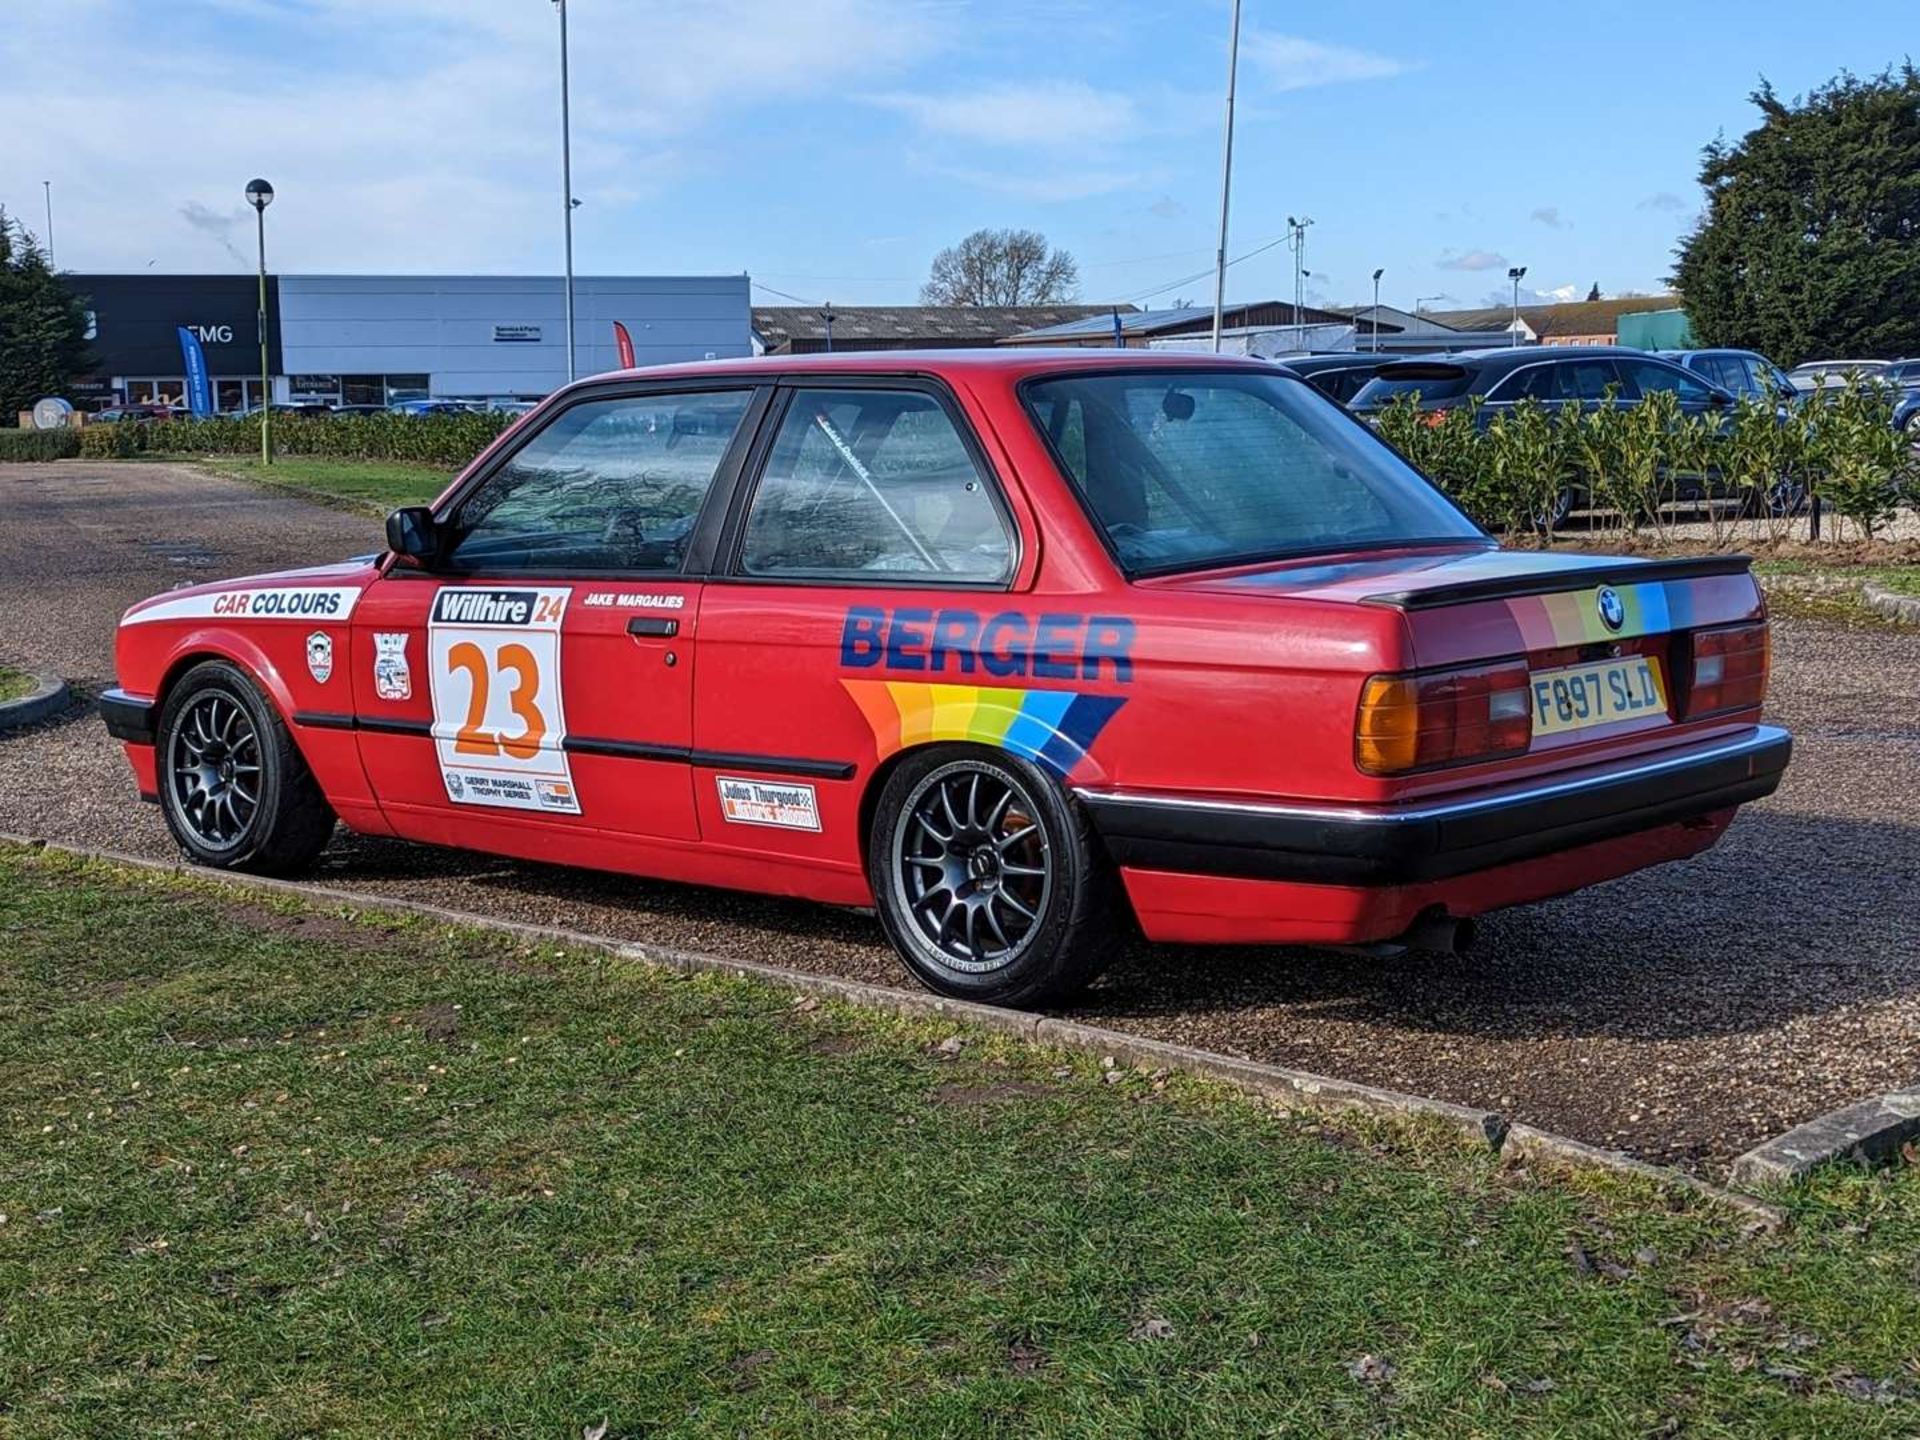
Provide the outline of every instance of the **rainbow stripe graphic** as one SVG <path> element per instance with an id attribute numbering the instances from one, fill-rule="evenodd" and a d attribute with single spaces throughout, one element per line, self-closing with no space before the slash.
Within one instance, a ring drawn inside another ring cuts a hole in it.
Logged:
<path id="1" fill-rule="evenodd" d="M 1660 633 L 1691 625 L 1693 593 L 1686 583 L 1646 582 L 1611 586 L 1623 604 L 1625 619 L 1619 630 L 1609 629 L 1599 617 L 1598 587 L 1536 596 L 1519 597 L 1505 602 L 1527 650 L 1559 648 Z"/>
<path id="2" fill-rule="evenodd" d="M 879 757 L 883 758 L 906 747 L 937 741 L 965 741 L 1002 748 L 1043 765 L 1064 778 L 1087 754 L 1098 735 L 1125 702 L 1124 698 L 1059 690 L 1031 690 L 958 684 L 842 679 L 842 683 L 873 731 Z"/>

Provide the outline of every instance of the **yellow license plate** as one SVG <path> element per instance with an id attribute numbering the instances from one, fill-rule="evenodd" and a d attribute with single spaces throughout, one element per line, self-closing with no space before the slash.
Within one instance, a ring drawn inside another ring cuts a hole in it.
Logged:
<path id="1" fill-rule="evenodd" d="M 1635 657 L 1536 672 L 1532 676 L 1533 732 L 1536 736 L 1549 735 L 1620 721 L 1667 713 L 1667 701 L 1658 660 L 1648 656 Z"/>

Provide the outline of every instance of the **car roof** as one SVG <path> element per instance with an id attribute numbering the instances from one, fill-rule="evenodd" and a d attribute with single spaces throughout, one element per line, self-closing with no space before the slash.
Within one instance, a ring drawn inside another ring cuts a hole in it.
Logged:
<path id="1" fill-rule="evenodd" d="M 1247 369 L 1276 374 L 1282 367 L 1263 359 L 1203 352 L 1082 347 L 992 347 L 924 350 L 852 351 L 795 355 L 774 355 L 675 363 L 637 369 L 612 371 L 589 378 L 596 383 L 621 378 L 669 378 L 692 377 L 824 375 L 999 376 L 1018 379 L 1037 374 L 1081 370 L 1146 369 Z"/>
<path id="2" fill-rule="evenodd" d="M 1653 352 L 1625 346 L 1549 346 L 1531 345 L 1432 353 L 1415 356 L 1398 357 L 1383 363 L 1383 367 L 1405 365 L 1434 366 L 1456 366 L 1464 370 L 1491 373 L 1515 369 L 1528 365 L 1593 358 L 1626 358 L 1657 361 L 1670 365 L 1674 363 Z"/>
<path id="3" fill-rule="evenodd" d="M 1386 364 L 1398 357 L 1384 353 L 1340 352 L 1302 355 L 1287 357 L 1275 357 L 1273 363 L 1300 374 L 1309 374 L 1342 369 Z"/>

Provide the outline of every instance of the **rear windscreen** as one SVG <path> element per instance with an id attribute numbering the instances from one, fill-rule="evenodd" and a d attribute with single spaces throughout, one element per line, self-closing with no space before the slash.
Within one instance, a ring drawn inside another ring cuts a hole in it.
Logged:
<path id="1" fill-rule="evenodd" d="M 1448 368 L 1410 372 L 1382 371 L 1366 384 L 1355 397 L 1354 404 L 1361 406 L 1382 405 L 1401 395 L 1416 393 L 1424 400 L 1444 400 L 1458 398 L 1467 392 L 1471 383 L 1471 373 L 1463 369 Z"/>

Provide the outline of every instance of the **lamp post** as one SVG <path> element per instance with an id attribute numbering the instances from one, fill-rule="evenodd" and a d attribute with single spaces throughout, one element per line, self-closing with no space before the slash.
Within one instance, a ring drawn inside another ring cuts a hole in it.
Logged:
<path id="1" fill-rule="evenodd" d="M 1234 112 L 1241 11 L 1241 0 L 1233 0 L 1229 55 L 1229 69 L 1226 91 L 1219 239 L 1216 257 L 1215 286 L 1212 328 L 1212 351 L 1218 353 L 1221 347 L 1225 275 L 1227 260 L 1228 227 L 1234 129 Z"/>
<path id="2" fill-rule="evenodd" d="M 1371 344 L 1370 348 L 1373 353 L 1378 353 L 1379 325 L 1378 315 L 1380 284 L 1384 271 L 1384 267 L 1379 267 L 1372 273 L 1373 291 L 1373 306 L 1371 314 Z"/>
<path id="3" fill-rule="evenodd" d="M 1520 343 L 1519 291 L 1521 281 L 1527 273 L 1527 266 L 1518 266 L 1509 268 L 1508 277 L 1512 283 L 1512 315 L 1510 331 L 1510 345 L 1517 347 Z"/>
<path id="4" fill-rule="evenodd" d="M 833 352 L 833 333 L 832 329 L 836 314 L 829 300 L 819 313 L 825 329 L 825 351 L 829 354 Z"/>
<path id="5" fill-rule="evenodd" d="M 1293 316 L 1296 348 L 1303 348 L 1305 328 L 1302 312 L 1304 303 L 1305 281 L 1304 255 L 1307 229 L 1315 222 L 1311 217 L 1295 217 L 1290 215 L 1287 220 L 1289 233 L 1289 247 L 1293 254 L 1295 275 Z"/>
<path id="6" fill-rule="evenodd" d="M 53 214 L 51 202 L 51 180 L 43 180 L 43 188 L 45 195 L 46 225 L 46 250 L 49 271 L 56 268 L 54 259 Z"/>
<path id="7" fill-rule="evenodd" d="M 274 188 L 264 179 L 256 178 L 248 182 L 245 192 L 246 199 L 256 210 L 259 260 L 258 275 L 258 306 L 257 317 L 261 366 L 261 458 L 263 466 L 272 464 L 271 428 L 270 421 L 271 412 L 266 271 L 264 241 L 264 211 L 274 198 Z"/>
<path id="8" fill-rule="evenodd" d="M 575 321 L 575 293 L 573 269 L 573 211 L 577 203 L 572 194 L 570 171 L 570 102 L 566 0 L 554 0 L 559 18 L 563 190 L 564 194 L 565 288 L 565 311 L 567 374 L 570 383 L 576 378 Z"/>

